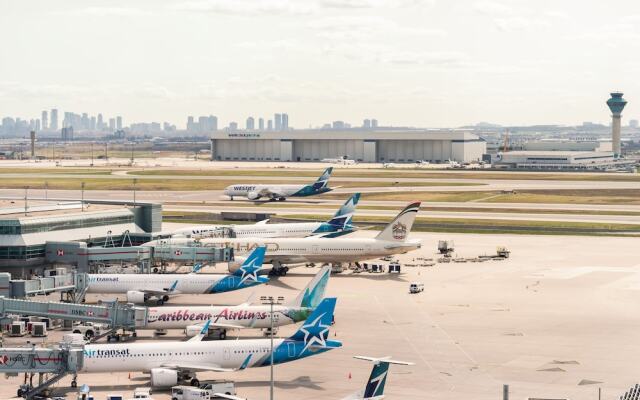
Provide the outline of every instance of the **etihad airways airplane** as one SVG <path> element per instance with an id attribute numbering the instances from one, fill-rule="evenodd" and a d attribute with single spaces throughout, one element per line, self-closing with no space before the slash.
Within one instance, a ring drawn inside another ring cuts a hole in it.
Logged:
<path id="1" fill-rule="evenodd" d="M 194 376 L 196 372 L 204 371 L 229 372 L 271 365 L 270 338 L 226 341 L 201 341 L 209 329 L 206 323 L 199 335 L 185 342 L 175 341 L 153 341 L 144 343 L 84 344 L 84 361 L 80 373 L 131 372 L 141 371 L 150 373 L 151 385 L 155 387 L 171 387 L 180 382 L 190 381 L 191 385 L 198 386 L 200 381 Z M 328 338 L 335 308 L 336 298 L 326 298 L 316 308 L 297 331 L 289 338 L 273 338 L 273 364 L 280 364 L 308 357 L 341 347 L 342 343 Z M 71 387 L 77 386 L 75 376 Z M 0 373 L 4 367 L 0 365 Z"/>
<path id="2" fill-rule="evenodd" d="M 271 320 L 270 305 L 254 305 L 248 302 L 235 306 L 195 306 L 191 305 L 179 306 L 149 307 L 145 329 L 168 329 L 183 328 L 188 336 L 194 336 L 201 332 L 204 325 L 209 320 L 209 330 L 216 329 L 220 331 L 219 338 L 225 339 L 227 329 L 242 329 L 246 328 L 263 329 L 270 328 Z M 306 320 L 323 298 L 330 274 L 330 266 L 323 267 L 292 302 L 273 306 L 273 326 L 277 327 L 296 323 Z"/>
<path id="3" fill-rule="evenodd" d="M 250 225 L 232 225 L 228 226 L 220 225 L 211 225 L 197 226 L 179 229 L 173 232 L 171 237 L 175 238 L 182 237 L 200 239 L 210 237 L 234 237 L 238 238 L 255 237 L 267 238 L 278 237 L 304 237 L 314 235 L 321 235 L 325 237 L 335 237 L 353 232 L 355 228 L 352 224 L 352 219 L 355 212 L 360 197 L 360 193 L 356 193 L 345 202 L 330 220 L 323 222 L 279 223 L 267 224 L 268 220 L 262 221 L 256 224 Z M 228 236 L 225 232 L 225 228 L 229 229 L 231 233 Z"/>
<path id="4" fill-rule="evenodd" d="M 381 400 L 385 398 L 384 392 L 390 364 L 407 365 L 412 365 L 414 363 L 394 360 L 389 357 L 378 358 L 359 356 L 353 356 L 357 359 L 372 361 L 374 365 L 368 380 L 364 388 L 346 397 L 342 398 L 342 400 Z M 248 400 L 248 399 L 222 393 L 214 393 L 214 396 L 230 400 Z"/>
<path id="5" fill-rule="evenodd" d="M 257 276 L 262 267 L 266 248 L 262 246 L 254 249 L 240 267 L 230 275 L 200 274 L 88 274 L 87 293 L 119 293 L 126 294 L 127 302 L 138 303 L 146 302 L 151 298 L 155 298 L 160 306 L 172 296 L 182 294 L 209 294 L 225 292 L 241 289 L 265 283 L 269 281 L 268 277 Z"/>
<path id="6" fill-rule="evenodd" d="M 145 243 L 144 246 L 164 246 L 168 245 L 214 247 L 230 247 L 234 249 L 235 261 L 229 264 L 230 271 L 234 271 L 244 259 L 242 255 L 259 246 L 266 246 L 265 263 L 272 264 L 273 268 L 270 274 L 284 276 L 289 268 L 295 264 L 330 263 L 335 266 L 344 263 L 357 263 L 361 261 L 383 257 L 389 255 L 402 254 L 420 248 L 422 242 L 417 239 L 407 239 L 420 207 L 420 201 L 408 205 L 374 238 L 364 238 L 338 237 L 329 239 L 321 237 L 312 236 L 304 238 L 209 238 L 198 241 L 176 238 L 160 239 Z"/>
<path id="7" fill-rule="evenodd" d="M 281 184 L 277 185 L 271 184 L 242 184 L 230 185 L 224 190 L 224 194 L 230 197 L 231 201 L 236 197 L 243 197 L 252 200 L 267 199 L 271 201 L 277 200 L 282 201 L 289 197 L 306 197 L 328 192 L 334 190 L 327 185 L 332 171 L 332 167 L 328 167 L 323 173 L 313 184 L 302 185 L 298 184 Z"/>

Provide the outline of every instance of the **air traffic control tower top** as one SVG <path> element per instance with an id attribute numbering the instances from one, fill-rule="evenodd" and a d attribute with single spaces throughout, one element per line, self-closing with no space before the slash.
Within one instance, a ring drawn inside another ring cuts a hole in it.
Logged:
<path id="1" fill-rule="evenodd" d="M 626 105 L 627 101 L 622 98 L 623 94 L 622 92 L 610 92 L 611 98 L 606 102 L 611 111 L 614 116 L 619 116 Z"/>

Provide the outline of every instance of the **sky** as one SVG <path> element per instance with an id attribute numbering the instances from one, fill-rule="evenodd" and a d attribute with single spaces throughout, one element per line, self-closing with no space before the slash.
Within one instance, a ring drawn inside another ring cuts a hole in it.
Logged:
<path id="1" fill-rule="evenodd" d="M 340 119 L 358 125 L 365 118 L 376 118 L 383 126 L 454 127 L 485 121 L 507 125 L 558 124 L 572 125 L 587 121 L 608 123 L 610 116 L 605 104 L 610 90 L 622 90 L 629 103 L 622 118 L 640 118 L 640 33 L 640 2 L 632 0 L 609 2 L 589 0 L 141 0 L 59 0 L 0 0 L 0 115 L 35 119 L 43 109 L 122 115 L 126 124 L 133 122 L 168 121 L 184 127 L 188 115 L 217 115 L 223 126 L 234 120 L 243 125 L 247 116 L 271 118 L 275 112 L 288 112 L 291 125 L 301 129 Z"/>

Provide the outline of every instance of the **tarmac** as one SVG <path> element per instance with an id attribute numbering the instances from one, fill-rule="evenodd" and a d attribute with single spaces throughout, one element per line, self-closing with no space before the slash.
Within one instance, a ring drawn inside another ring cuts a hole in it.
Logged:
<path id="1" fill-rule="evenodd" d="M 403 263 L 416 264 L 419 257 L 437 258 L 436 246 L 439 239 L 455 240 L 457 258 L 496 253 L 496 246 L 507 246 L 512 253 L 508 260 L 477 263 L 439 263 L 432 267 L 404 267 L 400 275 L 347 272 L 332 276 L 327 295 L 337 296 L 336 323 L 331 329 L 331 338 L 343 341 L 343 348 L 276 367 L 276 399 L 289 400 L 339 399 L 362 388 L 370 372 L 370 363 L 353 359 L 353 355 L 388 356 L 417 363 L 413 366 L 391 366 L 386 388 L 387 399 L 501 399 L 503 384 L 510 384 L 511 399 L 598 399 L 598 388 L 602 389 L 602 399 L 616 398 L 639 380 L 637 362 L 640 357 L 637 335 L 640 328 L 640 268 L 634 238 L 468 234 L 413 233 L 411 237 L 423 239 L 423 249 L 398 257 Z M 148 386 L 148 375 L 140 373 L 81 374 L 77 382 L 90 385 L 96 399 L 103 399 L 111 392 L 130 396 L 135 388 Z M 200 379 L 235 379 L 238 395 L 253 399 L 268 399 L 269 368 L 257 368 L 234 373 L 198 373 Z M 318 269 L 301 267 L 255 291 L 257 295 L 283 295 L 287 299 L 294 297 Z M 237 304 L 246 300 L 252 291 L 246 290 L 221 295 L 178 296 L 170 304 Z M 0 387 L 0 399 L 13 396 L 22 378 L 9 378 Z M 425 293 L 409 294 L 409 284 L 412 280 L 425 283 Z M 57 385 L 59 391 L 75 398 L 69 386 L 70 378 L 66 378 Z M 240 337 L 259 337 L 261 332 L 248 330 L 237 333 Z M 177 329 L 161 340 L 184 339 Z M 279 335 L 288 337 L 296 328 L 292 326 L 280 329 Z M 167 392 L 154 391 L 155 400 L 169 399 Z M 52 331 L 47 342 L 58 340 L 64 332 Z M 151 340 L 151 332 L 146 330 L 138 340 Z M 30 340 L 7 338 L 4 345 Z M 374 235 L 372 231 L 359 231 L 355 235 Z M 178 224 L 165 224 L 165 230 L 176 228 Z M 219 265 L 216 271 L 223 272 L 225 266 Z"/>

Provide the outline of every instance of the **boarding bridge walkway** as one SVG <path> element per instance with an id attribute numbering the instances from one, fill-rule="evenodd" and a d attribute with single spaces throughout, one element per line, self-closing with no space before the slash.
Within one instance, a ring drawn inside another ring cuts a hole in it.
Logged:
<path id="1" fill-rule="evenodd" d="M 135 331 L 135 327 L 142 327 L 146 323 L 147 315 L 147 308 L 126 304 L 122 305 L 117 303 L 112 303 L 107 306 L 103 305 L 87 305 L 71 303 L 53 302 L 41 302 L 26 300 L 12 299 L 0 297 L 0 316 L 5 316 L 12 314 L 31 316 L 45 317 L 53 319 L 63 319 L 84 322 L 89 322 L 109 325 L 111 331 L 119 329 L 125 329 Z"/>
<path id="2" fill-rule="evenodd" d="M 20 388 L 19 395 L 27 399 L 31 399 L 68 374 L 76 374 L 83 367 L 84 355 L 82 345 L 71 345 L 67 343 L 62 343 L 57 347 L 47 348 L 34 346 L 28 347 L 0 348 L 0 372 L 9 376 L 16 376 L 21 373 L 30 374 L 32 378 L 35 374 L 39 374 L 38 386 L 34 387 L 31 383 Z"/>

